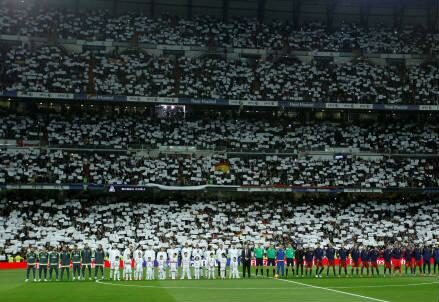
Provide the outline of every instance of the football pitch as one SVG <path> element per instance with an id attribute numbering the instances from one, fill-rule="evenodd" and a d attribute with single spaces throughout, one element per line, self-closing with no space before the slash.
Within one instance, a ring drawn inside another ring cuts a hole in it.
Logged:
<path id="1" fill-rule="evenodd" d="M 227 280 L 196 280 L 132 281 L 85 281 L 33 282 L 25 283 L 25 270 L 2 270 L 0 274 L 0 301 L 10 302 L 19 301 L 34 302 L 45 301 L 80 302 L 84 301 L 103 302 L 121 301 L 125 302 L 154 301 L 206 301 L 210 302 L 229 301 L 249 301 L 254 302 L 285 301 L 316 302 L 320 301 L 331 302 L 421 302 L 439 302 L 439 280 L 438 276 L 418 277 L 363 277 L 337 278 L 324 276 L 320 279 L 293 277 L 287 279 L 257 278 L 253 275 L 251 279 Z"/>

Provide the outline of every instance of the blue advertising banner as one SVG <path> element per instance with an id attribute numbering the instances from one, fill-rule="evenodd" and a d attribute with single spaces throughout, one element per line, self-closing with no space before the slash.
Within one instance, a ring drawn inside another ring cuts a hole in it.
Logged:
<path id="1" fill-rule="evenodd" d="M 71 100 L 84 101 L 115 102 L 130 102 L 141 103 L 164 104 L 202 105 L 252 107 L 293 108 L 327 109 L 340 110 L 400 111 L 439 111 L 439 105 L 413 105 L 379 104 L 344 103 L 334 102 L 313 102 L 291 101 L 248 100 L 240 100 L 212 99 L 202 99 L 167 97 L 128 96 L 120 95 L 105 95 L 83 94 L 59 93 L 29 92 L 5 91 L 0 94 L 0 97 L 11 98 L 16 98 L 35 99 L 39 101 Z"/>

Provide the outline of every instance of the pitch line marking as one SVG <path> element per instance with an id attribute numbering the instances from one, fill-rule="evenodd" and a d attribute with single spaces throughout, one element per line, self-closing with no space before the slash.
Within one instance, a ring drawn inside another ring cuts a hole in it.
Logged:
<path id="1" fill-rule="evenodd" d="M 274 287 L 265 288 L 257 287 L 247 287 L 243 288 L 235 287 L 225 287 L 217 288 L 213 287 L 187 286 L 188 287 L 182 286 L 170 286 L 148 285 L 132 284 L 116 283 L 104 282 L 100 280 L 96 280 L 96 284 L 97 283 L 104 285 L 117 286 L 128 287 L 147 288 L 170 289 L 195 289 L 218 290 L 291 290 L 291 287 L 287 288 L 281 288 L 283 287 L 278 288 Z M 152 281 L 171 281 L 171 280 L 154 280 Z M 215 280 L 222 280 L 220 279 L 212 279 Z M 117 281 L 120 282 L 126 282 L 124 281 Z M 172 280 L 173 282 L 178 280 Z M 145 279 L 141 281 L 146 281 Z M 301 287 L 297 287 L 298 289 Z"/>
<path id="2" fill-rule="evenodd" d="M 324 290 L 337 293 L 340 294 L 347 295 L 367 300 L 379 302 L 389 302 L 391 301 L 379 299 L 371 297 L 361 295 L 343 291 L 338 290 L 324 287 L 316 286 L 308 284 L 290 280 L 278 279 L 274 279 L 272 280 L 276 280 L 290 283 L 304 286 L 312 288 Z"/>
<path id="3" fill-rule="evenodd" d="M 336 289 L 348 289 L 367 288 L 388 288 L 395 287 L 418 286 L 429 285 L 438 284 L 439 282 L 439 281 L 437 282 L 433 282 L 417 283 L 401 284 L 397 284 L 391 285 L 393 284 L 387 285 L 375 285 L 365 286 L 345 287 L 341 286 L 339 287 L 329 287 L 327 288 Z"/>
<path id="4" fill-rule="evenodd" d="M 104 282 L 100 280 L 95 281 L 100 284 L 114 286 L 132 287 L 145 288 L 152 288 L 175 289 L 192 289 L 227 290 L 289 290 L 294 287 L 282 288 L 275 288 L 259 287 L 255 288 L 251 287 L 226 287 L 228 288 L 201 287 L 197 286 L 195 287 L 187 286 L 189 287 L 181 286 L 168 286 L 148 285 L 132 284 L 116 283 Z M 385 285 L 379 285 L 348 287 L 330 287 L 324 288 L 329 290 L 334 289 L 347 289 L 370 288 L 383 288 L 398 287 L 415 286 L 430 285 L 439 283 L 439 282 L 430 282 L 426 283 L 415 283 L 407 284 Z M 302 286 L 293 288 L 297 289 L 303 289 L 304 283 L 296 282 Z M 289 282 L 289 280 L 278 279 L 280 281 Z M 119 282 L 124 282 L 123 280 Z"/>

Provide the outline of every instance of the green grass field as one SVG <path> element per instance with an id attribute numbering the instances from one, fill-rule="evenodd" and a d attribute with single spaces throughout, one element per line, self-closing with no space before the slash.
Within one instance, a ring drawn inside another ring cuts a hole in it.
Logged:
<path id="1" fill-rule="evenodd" d="M 439 276 L 413 277 L 408 276 L 398 277 L 364 277 L 336 278 L 332 277 L 319 279 L 311 278 L 293 278 L 285 279 L 259 278 L 232 280 L 211 280 L 121 281 L 115 282 L 107 280 L 101 282 L 89 281 L 31 282 L 25 284 L 25 270 L 5 270 L 0 272 L 0 301 L 8 302 L 21 301 L 43 301 L 80 302 L 84 301 L 103 302 L 121 301 L 125 302 L 154 301 L 207 301 L 211 302 L 224 301 L 249 301 L 253 302 L 286 301 L 315 302 L 319 301 L 332 302 L 354 302 L 358 301 L 393 302 L 439 302 Z"/>

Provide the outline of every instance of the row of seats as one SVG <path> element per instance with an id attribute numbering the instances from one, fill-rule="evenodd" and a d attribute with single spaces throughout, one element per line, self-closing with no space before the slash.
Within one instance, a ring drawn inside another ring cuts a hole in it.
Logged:
<path id="1" fill-rule="evenodd" d="M 421 154 L 438 153 L 439 127 L 434 123 L 381 122 L 369 123 L 303 122 L 295 122 L 287 118 L 268 118 L 264 120 L 242 117 L 237 119 L 207 115 L 201 117 L 188 114 L 185 119 L 178 116 L 162 118 L 144 114 L 114 114 L 78 113 L 73 115 L 61 114 L 43 114 L 23 115 L 4 112 L 0 117 L 0 139 L 25 140 L 23 141 L 36 140 L 45 143 L 52 147 L 122 149 L 133 148 L 156 149 L 165 146 L 188 146 L 203 150 L 214 150 L 270 152 L 324 151 L 333 148 L 343 148 L 369 152 Z"/>
<path id="2" fill-rule="evenodd" d="M 264 48 L 281 49 L 286 47 L 297 50 L 348 51 L 355 49 L 361 49 L 370 53 L 386 53 L 421 54 L 431 51 L 439 50 L 437 43 L 438 35 L 427 31 L 420 27 L 408 26 L 399 31 L 379 24 L 365 29 L 359 25 L 343 23 L 334 31 L 328 31 L 323 24 L 316 22 L 305 23 L 296 28 L 287 22 L 275 21 L 260 24 L 256 19 L 248 18 L 236 18 L 227 23 L 210 16 L 198 16 L 190 20 L 169 16 L 164 16 L 160 18 L 151 18 L 131 13 L 112 17 L 106 10 L 90 11 L 76 13 L 51 9 L 37 10 L 30 8 L 12 9 L 3 5 L 0 9 L 0 33 L 11 35 L 38 36 L 55 36 L 66 39 L 75 39 L 115 41 L 137 41 L 142 43 L 190 46 L 196 46 L 250 48 Z"/>
<path id="3" fill-rule="evenodd" d="M 64 200 L 44 199 L 0 199 L 0 249 L 9 255 L 23 252 L 30 246 L 38 247 L 68 245 L 88 243 L 93 249 L 100 243 L 106 249 L 115 244 L 121 251 L 129 245 L 140 246 L 144 250 L 149 247 L 169 249 L 173 243 L 180 248 L 187 243 L 189 247 L 211 248 L 216 249 L 222 245 L 226 248 L 233 246 L 240 248 L 245 241 L 254 246 L 294 242 L 307 248 L 324 247 L 331 243 L 337 248 L 344 246 L 350 249 L 354 245 L 383 247 L 389 244 L 424 246 L 434 246 L 438 243 L 439 233 L 439 203 L 435 200 L 420 196 L 413 199 L 388 200 L 384 199 L 373 199 L 350 202 L 327 201 L 323 204 L 310 202 L 309 198 L 301 202 L 279 201 L 256 201 L 246 202 L 224 201 L 172 201 L 159 203 L 148 200 L 136 201 L 110 201 L 105 198 L 97 199 L 68 199 Z"/>
<path id="4" fill-rule="evenodd" d="M 413 66 L 379 65 L 362 58 L 339 64 L 315 61 L 307 63 L 287 57 L 268 57 L 264 60 L 230 60 L 217 56 L 191 57 L 182 57 L 175 59 L 166 56 L 154 57 L 139 51 L 114 52 L 110 53 L 85 51 L 81 53 L 69 53 L 59 47 L 47 46 L 32 50 L 19 47 L 3 51 L 4 61 L 0 75 L 0 87 L 5 91 L 26 91 L 49 92 L 89 93 L 121 95 L 203 98 L 221 98 L 235 100 L 268 100 L 302 102 L 329 102 L 411 104 L 437 104 L 439 100 L 439 65 L 433 62 Z"/>
<path id="5" fill-rule="evenodd" d="M 325 159 L 284 157 L 273 155 L 261 157 L 228 157 L 224 155 L 191 156 L 185 155 L 160 155 L 156 158 L 141 154 L 105 152 L 76 152 L 59 150 L 55 151 L 41 151 L 34 148 L 20 151 L 8 151 L 0 153 L 0 183 L 54 183 L 58 184 L 73 183 L 118 184 L 143 185 L 152 183 L 172 186 L 212 184 L 219 185 L 268 186 L 284 185 L 308 187 L 326 187 L 330 186 L 372 188 L 416 188 L 439 187 L 439 168 L 437 159 L 410 159 L 376 158 L 363 159 L 348 155 L 342 158 Z"/>

